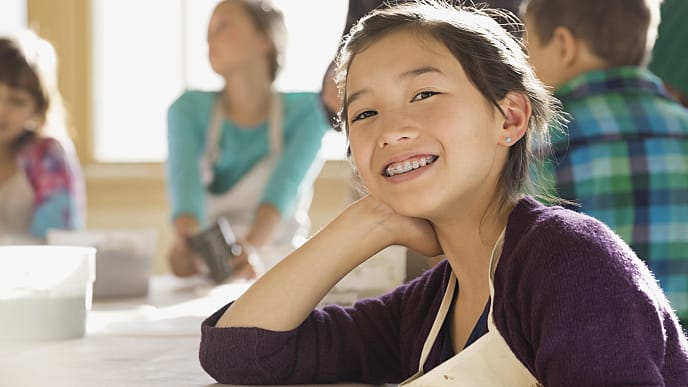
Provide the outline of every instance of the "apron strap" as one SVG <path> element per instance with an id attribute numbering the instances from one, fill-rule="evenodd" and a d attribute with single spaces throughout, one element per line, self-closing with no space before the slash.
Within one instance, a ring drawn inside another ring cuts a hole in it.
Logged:
<path id="1" fill-rule="evenodd" d="M 206 186 L 210 185 L 214 178 L 213 167 L 219 159 L 222 152 L 220 145 L 220 139 L 222 131 L 222 124 L 224 117 L 221 104 L 222 98 L 218 97 L 214 103 L 208 128 L 206 142 L 205 153 L 202 159 L 202 170 L 201 172 L 202 180 Z M 283 147 L 283 101 L 281 95 L 275 91 L 271 89 L 269 99 L 268 126 L 268 135 L 269 147 L 271 155 L 281 154 Z"/>
<path id="2" fill-rule="evenodd" d="M 220 144 L 219 138 L 220 138 L 223 116 L 221 102 L 221 98 L 218 97 L 215 102 L 213 108 L 206 141 L 206 154 L 207 160 L 210 166 L 214 165 L 219 158 L 220 152 L 219 146 Z"/>
<path id="3" fill-rule="evenodd" d="M 421 354 L 418 373 L 409 379 L 423 375 L 423 367 L 436 340 L 438 334 L 446 318 L 452 302 L 457 281 L 456 277 L 452 271 L 450 280 L 443 296 L 439 310 L 436 316 L 429 334 L 424 344 Z M 503 248 L 505 229 L 503 229 L 492 250 L 489 268 L 489 277 L 490 297 L 494 298 L 494 289 L 493 280 L 496 267 Z M 491 302 L 488 318 L 488 324 L 489 330 L 494 329 L 494 324 L 492 320 L 492 307 L 495 302 Z"/>
<path id="4" fill-rule="evenodd" d="M 439 310 L 434 322 L 422 349 L 419 364 L 419 369 L 417 375 L 423 375 L 423 367 L 429 355 L 438 334 L 444 322 L 452 303 L 453 298 L 457 281 L 456 277 L 452 270 L 450 280 L 443 296 Z"/>
<path id="5" fill-rule="evenodd" d="M 268 128 L 269 132 L 271 155 L 281 154 L 283 147 L 283 103 L 281 95 L 279 93 L 272 91 L 271 94 L 271 98 L 269 108 Z"/>

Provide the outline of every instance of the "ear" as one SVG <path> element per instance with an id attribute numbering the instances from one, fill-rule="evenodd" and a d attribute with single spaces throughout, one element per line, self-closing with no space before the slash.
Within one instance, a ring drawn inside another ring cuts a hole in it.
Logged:
<path id="1" fill-rule="evenodd" d="M 260 42 L 259 44 L 264 54 L 266 55 L 275 51 L 276 51 L 276 49 L 272 40 L 268 34 L 261 31 L 260 36 Z"/>
<path id="2" fill-rule="evenodd" d="M 25 121 L 24 126 L 26 129 L 34 131 L 35 130 L 40 126 L 43 124 L 42 121 L 41 117 L 37 114 L 33 114 Z"/>
<path id="3" fill-rule="evenodd" d="M 578 55 L 578 49 L 577 40 L 572 32 L 569 28 L 562 26 L 554 28 L 552 41 L 556 46 L 556 50 L 557 58 L 564 66 L 569 67 L 574 64 Z"/>
<path id="4" fill-rule="evenodd" d="M 532 109 L 531 103 L 525 94 L 520 92 L 509 92 L 500 103 L 501 108 L 504 113 L 504 120 L 499 134 L 498 143 L 504 146 L 509 147 L 513 145 L 523 137 L 528 127 Z"/>

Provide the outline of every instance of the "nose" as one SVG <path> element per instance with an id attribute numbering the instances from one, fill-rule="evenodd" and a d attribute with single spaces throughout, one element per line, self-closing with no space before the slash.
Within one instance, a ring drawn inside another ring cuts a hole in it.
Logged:
<path id="1" fill-rule="evenodd" d="M 388 118 L 379 123 L 382 124 L 383 128 L 378 139 L 378 145 L 380 148 L 401 143 L 412 140 L 417 137 L 419 131 L 417 126 L 410 120 L 404 117 L 402 114 L 397 113 L 392 115 Z"/>

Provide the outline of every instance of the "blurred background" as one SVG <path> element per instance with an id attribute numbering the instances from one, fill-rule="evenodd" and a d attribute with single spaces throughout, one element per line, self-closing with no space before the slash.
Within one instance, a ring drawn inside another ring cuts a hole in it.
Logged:
<path id="1" fill-rule="evenodd" d="M 171 102 L 185 89 L 215 90 L 221 87 L 221 80 L 212 72 L 207 59 L 206 29 L 210 14 L 217 0 L 1 0 L 0 5 L 0 33 L 10 33 L 28 27 L 54 44 L 59 56 L 59 85 L 64 97 L 74 142 L 86 176 L 88 229 L 149 228 L 157 233 L 157 251 L 153 263 L 153 273 L 168 272 L 165 255 L 172 236 L 165 185 L 164 164 L 166 157 L 166 111 Z M 282 91 L 319 91 L 325 70 L 335 54 L 346 16 L 347 0 L 308 1 L 298 0 L 274 0 L 285 14 L 289 37 L 286 62 L 275 85 Z M 327 161 L 314 186 L 314 198 L 310 212 L 315 232 L 350 201 L 350 168 L 345 157 L 345 141 L 341 134 L 331 131 L 326 135 L 323 145 Z"/>

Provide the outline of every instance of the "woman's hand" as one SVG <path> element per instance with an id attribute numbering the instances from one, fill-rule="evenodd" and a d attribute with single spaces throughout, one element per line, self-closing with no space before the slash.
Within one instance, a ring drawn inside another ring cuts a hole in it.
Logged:
<path id="1" fill-rule="evenodd" d="M 176 237 L 168 256 L 168 260 L 170 264 L 170 268 L 173 274 L 180 277 L 188 277 L 197 274 L 199 270 L 194 254 L 189 248 L 186 238 L 177 238 Z"/>
<path id="2" fill-rule="evenodd" d="M 199 225 L 195 218 L 190 215 L 183 214 L 174 219 L 174 230 L 175 236 L 173 244 L 169 254 L 168 259 L 172 273 L 177 276 L 186 277 L 199 273 L 198 258 L 191 250 L 187 241 L 189 236 L 193 235 L 199 231 Z"/>
<path id="3" fill-rule="evenodd" d="M 237 241 L 241 251 L 240 254 L 229 258 L 230 259 L 229 263 L 233 270 L 229 280 L 242 279 L 254 279 L 264 274 L 265 270 L 261 261 L 258 253 L 254 247 L 244 240 Z"/>

